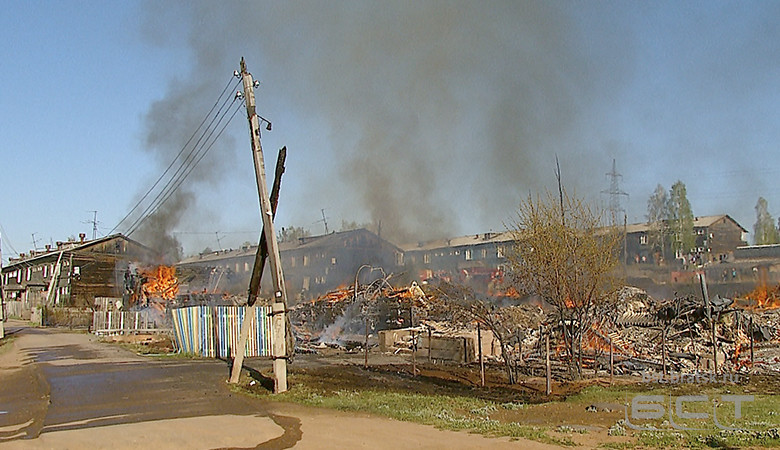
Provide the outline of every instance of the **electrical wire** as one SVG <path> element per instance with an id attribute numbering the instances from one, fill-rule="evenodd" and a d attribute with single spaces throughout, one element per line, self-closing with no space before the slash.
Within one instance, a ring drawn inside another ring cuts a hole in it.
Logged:
<path id="1" fill-rule="evenodd" d="M 200 148 L 197 152 L 193 153 L 193 157 L 187 164 L 182 166 L 183 171 L 179 172 L 177 178 L 172 178 L 166 186 L 169 188 L 163 190 L 150 205 L 145 211 L 128 229 L 126 235 L 129 236 L 136 232 L 143 223 L 157 212 L 160 208 L 173 194 L 181 185 L 198 164 L 208 153 L 227 127 L 235 117 L 242 105 L 239 102 L 232 114 L 209 144 Z M 228 108 L 222 115 L 217 123 L 218 127 L 229 110 Z M 211 130 L 207 139 L 210 139 L 216 129 Z"/>
<path id="2" fill-rule="evenodd" d="M 120 227 L 143 203 L 170 171 L 195 137 L 212 114 L 215 108 L 219 105 L 220 101 L 231 86 L 232 82 L 234 90 L 240 81 L 233 81 L 232 79 L 228 81 L 212 107 L 211 108 L 193 133 L 158 179 L 154 183 L 131 209 L 117 224 L 108 234 L 110 235 Z M 225 103 L 223 100 L 223 108 Z M 197 142 L 193 149 L 197 146 Z M 220 114 L 218 110 L 217 115 Z"/>

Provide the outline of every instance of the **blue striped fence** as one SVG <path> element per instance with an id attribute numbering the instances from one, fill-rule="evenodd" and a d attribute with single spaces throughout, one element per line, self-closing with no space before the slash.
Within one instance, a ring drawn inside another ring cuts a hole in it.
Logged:
<path id="1" fill-rule="evenodd" d="M 207 357 L 235 357 L 235 350 L 240 339 L 241 327 L 245 315 L 248 308 L 244 306 L 194 306 L 172 309 L 172 319 L 175 338 L 179 349 L 183 352 L 196 354 Z M 271 307 L 255 307 L 256 314 L 245 350 L 245 356 L 250 357 L 261 356 L 271 356 L 272 345 L 271 338 Z"/>

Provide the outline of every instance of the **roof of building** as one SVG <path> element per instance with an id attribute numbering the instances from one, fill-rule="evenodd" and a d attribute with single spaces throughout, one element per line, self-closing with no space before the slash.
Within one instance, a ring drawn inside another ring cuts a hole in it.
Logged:
<path id="1" fill-rule="evenodd" d="M 705 228 L 713 225 L 720 220 L 725 218 L 732 222 L 744 232 L 749 232 L 726 213 L 720 215 L 694 217 L 694 228 Z M 625 227 L 628 234 L 640 232 L 646 232 L 651 230 L 653 224 L 647 223 L 638 223 L 634 224 L 629 224 Z"/>
<path id="2" fill-rule="evenodd" d="M 307 249 L 330 248 L 339 245 L 347 238 L 352 235 L 363 234 L 369 234 L 380 239 L 382 238 L 367 229 L 361 228 L 360 229 L 336 232 L 332 232 L 328 234 L 313 236 L 309 236 L 293 241 L 283 242 L 279 244 L 279 248 L 280 252 Z M 204 253 L 186 258 L 177 264 L 184 264 L 201 263 L 205 262 L 244 257 L 253 257 L 257 252 L 257 245 L 251 245 L 242 247 L 238 249 L 232 249 L 216 251 L 208 253 Z M 401 249 L 386 241 L 382 240 L 384 244 L 396 250 L 401 251 Z"/>
<path id="3" fill-rule="evenodd" d="M 400 247 L 405 251 L 424 251 L 445 248 L 468 246 L 483 244 L 510 242 L 514 240 L 512 232 L 492 232 L 480 234 L 474 234 L 463 236 L 435 240 L 423 242 L 419 242 L 415 244 L 408 244 Z"/>
<path id="4" fill-rule="evenodd" d="M 32 251 L 32 254 L 27 254 L 22 258 L 9 258 L 9 262 L 7 266 L 3 267 L 3 270 L 17 266 L 28 266 L 42 260 L 56 256 L 60 253 L 65 252 L 76 252 L 103 243 L 116 239 L 121 239 L 150 251 L 154 251 L 148 247 L 121 234 L 115 234 L 92 240 L 57 242 L 56 248 L 47 248 L 46 250 Z"/>
<path id="5" fill-rule="evenodd" d="M 402 245 L 401 249 L 408 252 L 413 251 L 428 251 L 436 249 L 469 246 L 490 243 L 502 243 L 514 241 L 514 234 L 510 231 L 503 232 L 493 232 L 454 237 Z M 694 228 L 703 228 L 711 226 L 720 220 L 725 218 L 732 222 L 744 232 L 748 232 L 743 227 L 727 214 L 719 215 L 694 217 Z M 652 230 L 652 224 L 644 223 L 626 224 L 626 232 L 629 234 L 633 233 L 646 232 Z"/>

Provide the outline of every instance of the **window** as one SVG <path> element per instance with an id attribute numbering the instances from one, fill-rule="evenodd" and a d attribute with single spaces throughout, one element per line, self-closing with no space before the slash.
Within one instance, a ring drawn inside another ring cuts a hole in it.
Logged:
<path id="1" fill-rule="evenodd" d="M 308 255 L 304 255 L 303 258 L 303 266 L 308 266 L 309 264 L 309 257 Z"/>
<path id="2" fill-rule="evenodd" d="M 480 255 L 481 253 L 481 259 L 486 259 L 487 257 L 487 249 L 481 249 Z"/>
<path id="3" fill-rule="evenodd" d="M 643 234 L 640 237 L 640 245 L 647 245 L 648 239 L 647 235 Z"/>
<path id="4" fill-rule="evenodd" d="M 496 257 L 499 258 L 504 258 L 505 250 L 506 249 L 502 246 L 497 246 L 496 249 Z"/>
<path id="5" fill-rule="evenodd" d="M 248 262 L 244 262 L 244 270 L 245 272 L 249 272 L 250 268 L 249 270 L 249 264 Z"/>
<path id="6" fill-rule="evenodd" d="M 423 255 L 423 263 L 428 264 L 432 263 L 431 262 L 431 255 L 428 253 L 427 253 Z"/>
<path id="7" fill-rule="evenodd" d="M 31 277 L 31 268 L 28 267 L 26 273 L 26 281 L 29 281 Z"/>
<path id="8" fill-rule="evenodd" d="M 465 259 L 468 260 L 472 260 L 472 249 L 465 249 L 464 253 L 465 255 Z"/>
<path id="9" fill-rule="evenodd" d="M 399 266 L 404 264 L 404 254 L 399 252 L 395 254 L 396 260 L 396 265 L 400 265 Z"/>
<path id="10" fill-rule="evenodd" d="M 295 256 L 292 256 L 291 259 L 291 263 L 290 267 L 292 268 L 296 267 L 296 260 Z"/>
<path id="11" fill-rule="evenodd" d="M 49 267 L 48 265 L 44 265 L 43 268 L 42 277 L 45 279 L 48 275 L 48 271 Z"/>
<path id="12" fill-rule="evenodd" d="M 331 265 L 336 265 L 337 263 L 337 259 L 336 257 L 332 257 L 331 260 Z"/>

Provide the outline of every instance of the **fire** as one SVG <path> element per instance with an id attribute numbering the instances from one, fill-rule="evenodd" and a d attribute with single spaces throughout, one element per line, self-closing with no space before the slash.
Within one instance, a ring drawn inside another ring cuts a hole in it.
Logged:
<path id="1" fill-rule="evenodd" d="M 167 300 L 173 300 L 178 293 L 179 287 L 179 282 L 175 274 L 175 267 L 160 266 L 141 271 L 146 280 L 143 286 L 143 289 L 147 296 L 157 296 Z"/>
<path id="2" fill-rule="evenodd" d="M 755 302 L 756 308 L 763 309 L 773 309 L 780 308 L 780 285 L 771 288 L 764 285 L 760 285 L 747 295 L 746 298 Z"/>
<path id="3" fill-rule="evenodd" d="M 510 298 L 521 298 L 520 294 L 514 287 L 510 286 L 505 290 L 504 291 L 490 292 L 489 293 L 496 297 L 503 298 L 503 297 Z"/>

